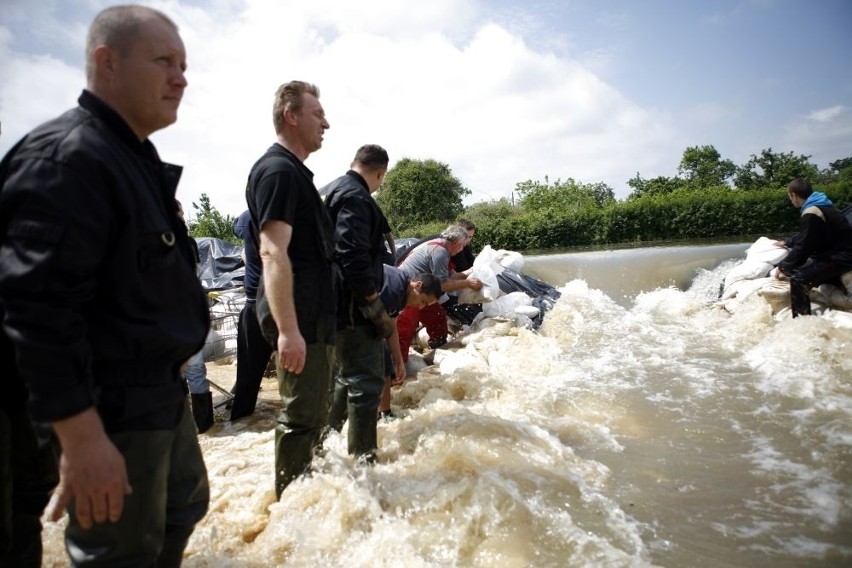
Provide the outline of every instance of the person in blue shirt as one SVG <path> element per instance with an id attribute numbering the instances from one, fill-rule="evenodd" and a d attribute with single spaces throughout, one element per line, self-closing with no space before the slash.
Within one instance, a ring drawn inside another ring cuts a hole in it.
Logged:
<path id="1" fill-rule="evenodd" d="M 274 349 L 264 337 L 259 326 L 256 308 L 257 291 L 262 272 L 262 267 L 258 251 L 258 236 L 251 231 L 251 214 L 247 209 L 235 220 L 233 229 L 234 235 L 243 240 L 245 270 L 244 287 L 246 295 L 246 302 L 240 313 L 238 323 L 236 380 L 232 390 L 234 397 L 231 403 L 230 421 L 234 421 L 250 415 L 255 411 L 260 385 Z"/>
<path id="2" fill-rule="evenodd" d="M 385 264 L 383 286 L 379 294 L 390 316 L 396 318 L 404 308 L 410 307 L 418 310 L 436 303 L 443 293 L 440 280 L 431 273 L 423 273 L 410 278 L 400 269 Z M 394 418 L 391 408 L 391 387 L 402 383 L 406 377 L 405 361 L 401 350 L 398 331 L 394 325 L 394 332 L 386 341 L 386 347 L 390 355 L 390 365 L 386 362 L 384 387 L 382 391 L 378 410 L 380 418 L 389 419 Z"/>

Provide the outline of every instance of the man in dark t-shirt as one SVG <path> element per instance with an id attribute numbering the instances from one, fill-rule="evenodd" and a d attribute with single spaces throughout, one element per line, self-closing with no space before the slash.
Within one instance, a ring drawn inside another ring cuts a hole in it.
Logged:
<path id="1" fill-rule="evenodd" d="M 319 443 L 328 412 L 328 395 L 332 377 L 335 325 L 335 295 L 331 269 L 334 253 L 332 224 L 314 186 L 312 173 L 302 162 L 321 146 L 324 132 L 329 128 L 316 86 L 300 81 L 292 81 L 277 88 L 272 114 L 278 139 L 253 166 L 249 176 L 246 194 L 253 232 L 257 234 L 262 268 L 256 307 L 262 333 L 276 353 L 276 370 L 283 409 L 277 421 L 275 437 L 275 489 L 279 498 L 288 484 L 310 466 L 313 449 Z"/>

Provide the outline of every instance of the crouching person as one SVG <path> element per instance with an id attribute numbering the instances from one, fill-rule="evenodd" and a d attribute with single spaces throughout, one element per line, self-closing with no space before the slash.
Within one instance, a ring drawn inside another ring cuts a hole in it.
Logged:
<path id="1" fill-rule="evenodd" d="M 53 521 L 69 512 L 65 543 L 72 566 L 179 566 L 194 525 L 206 514 L 209 498 L 208 479 L 180 372 L 180 365 L 202 347 L 209 325 L 206 300 L 195 274 L 188 234 L 175 209 L 174 197 L 181 168 L 162 163 L 148 136 L 174 122 L 184 89 L 185 50 L 175 24 L 159 11 L 138 6 L 121 6 L 104 9 L 91 24 L 86 44 L 87 85 L 75 108 L 30 132 L 0 162 L 0 315 L 3 335 L 11 342 L 21 386 L 26 389 L 30 414 L 36 422 L 49 424 L 60 444 L 59 483 L 47 511 Z"/>
<path id="2" fill-rule="evenodd" d="M 432 274 L 424 273 L 408 278 L 402 270 L 385 265 L 384 270 L 385 280 L 380 295 L 389 315 L 396 319 L 405 307 L 419 310 L 435 304 L 443 294 L 440 280 Z M 385 382 L 379 405 L 379 417 L 385 419 L 395 418 L 391 408 L 391 387 L 401 384 L 406 379 L 405 358 L 401 350 L 398 330 L 395 325 L 392 335 L 386 339 Z"/>
<path id="3" fill-rule="evenodd" d="M 790 251 L 771 273 L 777 278 L 789 277 L 790 283 L 792 316 L 811 315 L 810 288 L 823 283 L 835 283 L 842 286 L 840 278 L 852 269 L 852 227 L 843 215 L 824 194 L 813 190 L 809 181 L 803 178 L 796 178 L 787 185 L 787 195 L 794 207 L 800 209 L 800 232 L 782 241 L 777 241 L 775 245 L 785 247 Z"/>

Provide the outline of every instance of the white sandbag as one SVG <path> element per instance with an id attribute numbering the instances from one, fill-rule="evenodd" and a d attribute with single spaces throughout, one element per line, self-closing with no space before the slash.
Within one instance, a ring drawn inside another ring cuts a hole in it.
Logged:
<path id="1" fill-rule="evenodd" d="M 766 277 L 774 266 L 778 264 L 788 253 L 788 249 L 776 246 L 776 241 L 765 237 L 759 237 L 746 251 L 746 258 L 739 264 L 729 271 L 724 280 L 724 290 L 739 281 Z"/>
<path id="2" fill-rule="evenodd" d="M 725 277 L 724 286 L 725 291 L 735 283 L 740 281 L 766 277 L 774 265 L 770 263 L 761 261 L 752 261 L 747 259 L 742 262 L 730 270 Z"/>
<path id="3" fill-rule="evenodd" d="M 523 305 L 515 307 L 514 312 L 519 315 L 525 316 L 529 318 L 533 318 L 537 317 L 540 313 L 539 308 L 531 305 Z"/>
<path id="4" fill-rule="evenodd" d="M 523 272 L 524 264 L 524 259 L 521 253 L 501 249 L 497 251 L 499 263 L 502 267 L 507 268 L 519 273 Z"/>
<path id="5" fill-rule="evenodd" d="M 830 284 L 822 284 L 811 291 L 810 296 L 812 300 L 825 305 L 829 307 L 844 310 L 852 310 L 852 294 L 848 294 L 842 289 Z"/>
<path id="6" fill-rule="evenodd" d="M 458 302 L 461 304 L 468 304 L 487 303 L 492 301 L 500 295 L 500 291 L 497 277 L 490 264 L 482 263 L 477 265 L 475 261 L 472 271 L 468 278 L 477 278 L 483 285 L 480 290 L 474 290 L 469 288 L 465 288 L 458 291 Z"/>
<path id="7" fill-rule="evenodd" d="M 515 313 L 515 309 L 519 306 L 532 304 L 532 300 L 525 292 L 513 292 L 502 296 L 489 303 L 483 305 L 483 313 L 485 317 L 509 317 Z"/>
<path id="8" fill-rule="evenodd" d="M 775 277 L 761 280 L 763 283 L 757 292 L 758 296 L 768 303 L 772 310 L 773 314 L 778 314 L 784 309 L 790 307 L 790 286 L 789 281 L 776 279 Z"/>
<path id="9" fill-rule="evenodd" d="M 499 259 L 497 255 L 490 245 L 486 245 L 477 256 L 474 261 L 470 278 L 476 278 L 482 282 L 483 286 L 479 291 L 466 288 L 458 291 L 458 303 L 463 304 L 488 303 L 497 298 L 500 294 L 499 284 L 496 275 L 503 271 L 503 267 L 499 264 Z"/>
<path id="10" fill-rule="evenodd" d="M 749 247 L 746 252 L 746 258 L 752 261 L 769 263 L 776 266 L 789 252 L 787 248 L 775 246 L 776 241 L 765 237 L 761 237 Z"/>
<path id="11" fill-rule="evenodd" d="M 852 295 L 852 271 L 848 271 L 841 276 L 841 281 L 845 288 L 848 295 Z"/>
<path id="12" fill-rule="evenodd" d="M 501 255 L 489 245 L 485 245 L 481 251 L 477 255 L 474 261 L 474 268 L 478 265 L 476 264 L 489 266 L 496 275 L 502 272 L 504 268 L 500 263 Z"/>

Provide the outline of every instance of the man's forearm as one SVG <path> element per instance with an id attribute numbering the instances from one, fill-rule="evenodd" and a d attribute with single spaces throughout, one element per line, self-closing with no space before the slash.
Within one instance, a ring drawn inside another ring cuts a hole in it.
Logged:
<path id="1" fill-rule="evenodd" d="M 397 330 L 396 325 L 393 332 L 387 339 L 387 344 L 389 348 L 392 360 L 395 364 L 401 362 L 403 359 L 399 339 L 398 328 Z M 393 319 L 396 321 L 396 318 Z"/>
<path id="2" fill-rule="evenodd" d="M 276 258 L 265 258 L 263 273 L 264 285 L 271 313 L 280 333 L 286 334 L 298 329 L 295 307 L 293 299 L 293 277 L 292 266 L 289 259 L 286 255 L 281 255 Z"/>
<path id="3" fill-rule="evenodd" d="M 451 292 L 459 290 L 470 287 L 470 286 L 466 279 L 457 279 L 459 280 L 448 279 L 441 284 L 441 289 L 445 292 Z"/>
<path id="4" fill-rule="evenodd" d="M 93 439 L 105 436 L 105 433 L 101 419 L 94 407 L 90 407 L 80 413 L 70 417 L 50 423 L 59 440 L 60 444 L 64 450 L 73 450 L 74 448 L 86 443 Z"/>

